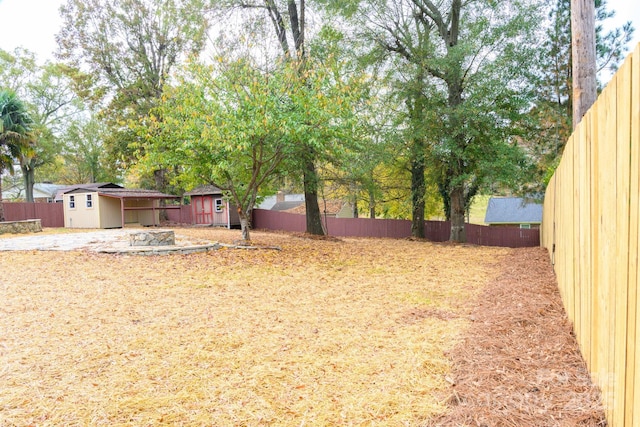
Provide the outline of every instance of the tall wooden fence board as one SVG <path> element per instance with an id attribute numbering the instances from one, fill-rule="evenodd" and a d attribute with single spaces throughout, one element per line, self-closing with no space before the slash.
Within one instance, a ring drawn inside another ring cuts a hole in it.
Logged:
<path id="1" fill-rule="evenodd" d="M 630 185 L 629 270 L 628 297 L 628 324 L 626 388 L 625 401 L 627 403 L 625 413 L 625 422 L 627 426 L 640 425 L 640 329 L 637 324 L 640 319 L 638 301 L 638 287 L 640 283 L 640 274 L 638 274 L 638 252 L 640 237 L 640 166 L 640 143 L 640 86 L 640 57 L 640 44 L 634 54 L 634 62 L 631 73 L 631 93 L 630 122 L 631 126 Z M 634 416 L 634 407 L 637 411 Z"/>
<path id="2" fill-rule="evenodd" d="M 566 312 L 573 324 L 580 347 L 593 379 L 601 387 L 608 422 L 611 427 L 640 425 L 640 338 L 638 307 L 640 220 L 640 43 L 598 98 L 568 141 L 561 161 L 546 190 L 540 243 L 549 250 Z"/>

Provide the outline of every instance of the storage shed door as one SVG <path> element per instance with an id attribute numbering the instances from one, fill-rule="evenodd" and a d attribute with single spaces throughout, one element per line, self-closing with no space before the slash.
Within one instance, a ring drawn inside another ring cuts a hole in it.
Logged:
<path id="1" fill-rule="evenodd" d="M 195 208 L 195 214 L 196 224 L 211 224 L 213 221 L 213 200 L 212 196 L 199 196 L 201 197 L 196 197 L 194 202 Z"/>

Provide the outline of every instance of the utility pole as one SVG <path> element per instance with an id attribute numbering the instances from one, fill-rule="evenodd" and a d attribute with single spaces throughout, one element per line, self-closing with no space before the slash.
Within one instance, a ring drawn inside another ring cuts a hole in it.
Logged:
<path id="1" fill-rule="evenodd" d="M 573 98 L 573 130 L 595 101 L 597 96 L 596 65 L 595 28 L 595 0 L 571 0 L 572 58 Z"/>

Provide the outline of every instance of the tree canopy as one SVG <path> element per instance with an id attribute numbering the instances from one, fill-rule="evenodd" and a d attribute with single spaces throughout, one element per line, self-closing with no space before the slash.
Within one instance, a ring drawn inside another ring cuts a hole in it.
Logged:
<path id="1" fill-rule="evenodd" d="M 258 196 L 273 191 L 274 179 L 287 173 L 299 152 L 297 144 L 302 138 L 314 144 L 315 150 L 335 153 L 346 146 L 342 143 L 354 133 L 352 110 L 353 102 L 357 89 L 352 82 L 340 79 L 334 71 L 334 63 L 318 63 L 306 70 L 304 82 L 297 78 L 299 71 L 295 62 L 284 61 L 271 70 L 260 70 L 248 57 L 227 62 L 221 56 L 215 64 L 207 65 L 197 61 L 190 62 L 179 74 L 175 85 L 166 87 L 161 104 L 152 111 L 149 120 L 150 126 L 138 129 L 146 142 L 142 147 L 143 163 L 146 167 L 166 166 L 176 171 L 176 180 L 184 188 L 192 188 L 197 184 L 209 184 L 220 188 L 238 209 L 244 239 L 249 240 L 249 220 Z"/>

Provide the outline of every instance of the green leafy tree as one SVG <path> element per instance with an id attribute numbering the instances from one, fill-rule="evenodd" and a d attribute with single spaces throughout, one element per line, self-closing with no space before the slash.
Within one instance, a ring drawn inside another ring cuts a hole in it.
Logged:
<path id="1" fill-rule="evenodd" d="M 438 3 L 427 0 L 406 0 L 398 2 L 357 2 L 358 8 L 352 15 L 362 30 L 361 37 L 367 37 L 384 55 L 379 56 L 394 65 L 389 69 L 397 75 L 392 89 L 404 106 L 404 122 L 412 172 L 413 234 L 420 237 L 425 187 L 424 175 L 428 166 L 436 178 L 451 222 L 450 240 L 465 241 L 464 221 L 466 208 L 473 197 L 481 188 L 501 182 L 505 185 L 514 183 L 527 169 L 525 154 L 517 145 L 520 122 L 532 98 L 533 64 L 529 60 L 538 54 L 529 41 L 535 40 L 535 30 L 540 21 L 536 3 L 527 5 L 509 0 L 465 2 L 460 0 Z"/>
<path id="2" fill-rule="evenodd" d="M 571 0 L 558 0 L 550 6 L 548 14 L 550 24 L 546 30 L 543 47 L 543 54 L 536 60 L 541 66 L 541 80 L 538 86 L 537 100 L 531 112 L 532 120 L 530 131 L 526 138 L 527 148 L 532 154 L 536 162 L 537 173 L 530 192 L 542 192 L 553 173 L 572 130 L 573 95 L 572 90 L 571 25 Z M 615 71 L 625 54 L 627 45 L 635 31 L 630 22 L 608 31 L 604 31 L 604 23 L 615 15 L 615 11 L 608 10 L 606 0 L 596 0 L 595 5 L 596 17 L 596 53 L 597 67 L 600 77 L 598 85 L 602 88 L 604 78 Z"/>
<path id="3" fill-rule="evenodd" d="M 32 136 L 30 133 L 32 129 L 33 121 L 29 115 L 25 105 L 12 91 L 6 90 L 0 90 L 0 200 L 2 200 L 2 173 L 6 170 L 13 171 L 13 162 L 31 150 Z M 0 202 L 0 221 L 4 221 L 4 210 Z"/>
<path id="4" fill-rule="evenodd" d="M 308 57 L 308 26 L 306 18 L 308 13 L 306 0 L 288 0 L 284 1 L 272 0 L 257 0 L 253 1 L 235 0 L 220 2 L 223 10 L 242 10 L 246 29 L 239 37 L 256 37 L 256 23 L 260 23 L 263 31 L 266 23 L 272 30 L 270 38 L 276 38 L 280 54 L 273 56 L 267 61 L 274 63 L 284 60 L 296 63 L 299 71 L 297 78 L 303 80 L 308 67 L 307 61 Z M 302 176 L 305 197 L 306 219 L 306 229 L 309 234 L 323 235 L 324 231 L 318 201 L 318 194 L 321 182 L 317 166 L 325 160 L 319 157 L 325 150 L 321 146 L 321 141 L 312 140 L 302 135 L 298 143 L 299 151 L 295 167 Z M 260 32 L 258 36 L 263 36 L 266 32 Z"/>
<path id="5" fill-rule="evenodd" d="M 20 156 L 19 160 L 26 200 L 33 203 L 33 188 L 38 170 L 42 167 L 52 162 L 61 149 L 58 137 L 70 120 L 84 109 L 72 87 L 72 81 L 67 75 L 67 71 L 65 67 L 47 62 L 43 65 L 39 63 L 33 53 L 23 49 L 17 49 L 12 53 L 0 50 L 0 80 L 9 84 L 9 88 L 13 90 L 25 104 L 28 111 L 34 122 L 32 128 L 33 145 L 32 150 Z"/>
<path id="6" fill-rule="evenodd" d="M 30 154 L 21 156 L 20 163 L 25 190 L 25 197 L 27 201 L 33 201 L 33 187 L 39 170 L 44 166 L 54 161 L 55 156 L 59 154 L 63 147 L 60 138 L 67 128 L 79 115 L 83 114 L 84 106 L 72 88 L 72 83 L 63 66 L 48 63 L 39 68 L 35 77 L 24 89 L 25 95 L 29 100 L 30 109 L 34 118 L 34 134 L 35 144 L 34 149 Z"/>
<path id="7" fill-rule="evenodd" d="M 126 124 L 143 120 L 151 109 L 156 106 L 172 69 L 189 55 L 200 53 L 203 48 L 208 27 L 207 6 L 205 0 L 165 0 L 160 2 L 151 0 L 68 0 L 61 10 L 63 25 L 57 39 L 60 48 L 59 56 L 64 62 L 80 71 L 76 76 L 85 96 L 103 107 L 101 115 L 111 132 L 104 141 L 113 165 L 123 171 L 135 162 L 135 157 L 130 145 L 136 142 L 136 134 Z M 166 185 L 165 170 L 154 170 L 156 188 L 162 190 Z"/>
<path id="8" fill-rule="evenodd" d="M 184 188 L 202 184 L 210 184 L 222 189 L 233 204 L 237 206 L 241 224 L 243 241 L 250 241 L 249 233 L 251 212 L 258 196 L 272 188 L 272 182 L 288 170 L 299 152 L 298 141 L 303 137 L 337 145 L 352 132 L 350 86 L 337 79 L 330 69 L 319 64 L 306 72 L 304 82 L 297 78 L 299 71 L 293 62 L 284 62 L 271 71 L 262 71 L 248 58 L 227 61 L 220 56 L 213 66 L 192 62 L 178 77 L 178 85 L 165 89 L 164 100 L 154 111 L 149 120 L 152 125 L 149 129 L 143 127 L 138 130 L 146 141 L 142 163 L 148 167 L 160 165 L 178 170 L 177 180 Z"/>
<path id="9" fill-rule="evenodd" d="M 58 171 L 57 181 L 68 184 L 118 181 L 117 176 L 108 168 L 106 158 L 103 141 L 108 132 L 103 123 L 94 118 L 80 118 L 72 122 L 61 136 L 63 147 L 60 157 L 62 164 Z"/>

